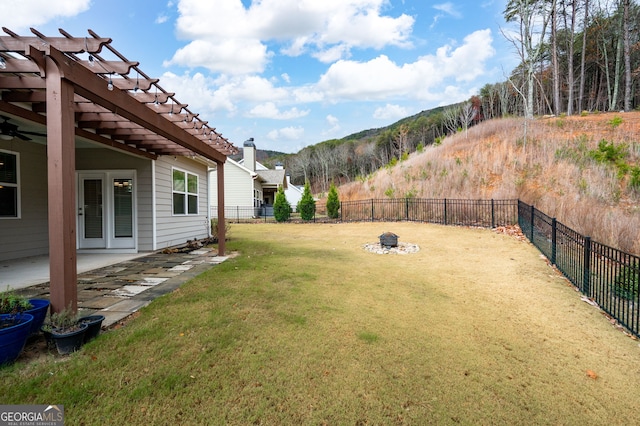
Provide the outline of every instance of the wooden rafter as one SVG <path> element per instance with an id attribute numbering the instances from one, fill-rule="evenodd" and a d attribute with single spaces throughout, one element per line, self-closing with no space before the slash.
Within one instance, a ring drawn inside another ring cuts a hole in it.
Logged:
<path id="1" fill-rule="evenodd" d="M 214 143 L 209 136 L 212 131 L 207 122 L 188 109 L 188 105 L 179 102 L 173 93 L 166 91 L 158 84 L 159 80 L 148 76 L 139 67 L 139 62 L 130 61 L 111 46 L 112 39 L 100 37 L 89 29 L 89 37 L 78 38 L 60 29 L 61 37 L 49 37 L 32 28 L 30 36 L 21 36 L 3 27 L 6 36 L 0 36 L 0 54 L 5 60 L 5 68 L 0 70 L 0 111 L 27 118 L 33 113 L 39 116 L 46 115 L 46 86 L 44 80 L 45 56 L 57 56 L 56 60 L 64 63 L 66 78 L 70 78 L 75 87 L 73 99 L 76 116 L 77 135 L 97 142 L 128 150 L 138 150 L 146 155 L 176 155 L 185 151 L 203 156 L 217 162 L 223 162 L 228 154 L 237 153 L 237 148 L 227 141 Z M 140 142 L 150 139 L 159 141 L 151 147 Z M 106 60 L 101 53 L 111 53 L 116 60 Z M 110 82 L 114 90 L 103 90 Z M 135 130 L 128 136 L 125 129 Z M 24 109 L 24 114 L 15 108 Z M 90 55 L 81 59 L 80 55 Z"/>

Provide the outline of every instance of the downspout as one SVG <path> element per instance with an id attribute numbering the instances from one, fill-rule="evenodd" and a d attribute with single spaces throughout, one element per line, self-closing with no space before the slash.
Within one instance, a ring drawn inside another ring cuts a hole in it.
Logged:
<path id="1" fill-rule="evenodd" d="M 151 160 L 151 187 L 152 219 L 152 250 L 154 251 L 158 249 L 157 244 L 157 216 L 156 212 L 157 208 L 156 203 L 156 160 Z"/>
<path id="2" fill-rule="evenodd" d="M 207 224 L 206 226 L 208 239 L 212 237 L 211 226 L 211 221 L 212 217 L 211 212 L 212 206 L 211 202 L 212 182 L 211 174 L 215 169 L 208 167 L 207 170 L 207 218 L 206 216 Z"/>
<path id="3" fill-rule="evenodd" d="M 225 213 L 224 180 L 224 162 L 216 162 L 217 183 L 218 221 L 217 225 L 218 245 L 218 256 L 224 256 L 225 252 L 225 244 L 226 240 L 225 227 L 225 218 L 224 211 Z"/>

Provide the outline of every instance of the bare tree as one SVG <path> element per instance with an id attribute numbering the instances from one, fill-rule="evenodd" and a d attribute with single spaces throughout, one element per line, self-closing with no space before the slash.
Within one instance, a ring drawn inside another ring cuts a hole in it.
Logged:
<path id="1" fill-rule="evenodd" d="M 623 43 L 625 74 L 624 108 L 625 112 L 631 110 L 631 88 L 632 84 L 631 73 L 632 72 L 631 61 L 630 34 L 630 14 L 631 0 L 622 0 L 623 14 Z"/>
<path id="2" fill-rule="evenodd" d="M 468 128 L 476 116 L 478 112 L 471 102 L 467 102 L 460 107 L 459 116 L 459 120 L 465 132 L 465 138 L 468 138 Z"/>
<path id="3" fill-rule="evenodd" d="M 589 0 L 584 0 L 584 5 L 583 30 L 582 45 L 581 58 L 580 73 L 579 94 L 578 105 L 581 112 L 583 109 L 584 92 L 585 84 L 585 67 L 587 48 L 587 35 L 588 31 L 589 9 Z"/>
<path id="4" fill-rule="evenodd" d="M 503 35 L 514 45 L 520 57 L 523 66 L 524 82 L 524 89 L 515 88 L 522 93 L 525 119 L 528 120 L 533 118 L 534 104 L 534 89 L 536 66 L 541 57 L 547 27 L 550 17 L 546 10 L 546 0 L 510 0 L 504 12 L 506 22 L 517 22 L 519 33 L 514 36 L 508 35 L 503 30 Z"/>
<path id="5" fill-rule="evenodd" d="M 442 114 L 443 116 L 443 122 L 449 134 L 453 134 L 457 132 L 458 124 L 459 111 L 460 107 L 458 106 L 451 106 L 444 109 Z"/>

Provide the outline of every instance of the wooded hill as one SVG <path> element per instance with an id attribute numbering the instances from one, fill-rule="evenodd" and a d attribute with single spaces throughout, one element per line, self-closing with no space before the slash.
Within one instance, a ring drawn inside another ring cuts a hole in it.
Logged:
<path id="1" fill-rule="evenodd" d="M 344 183 L 360 179 L 381 168 L 401 160 L 414 152 L 441 141 L 444 136 L 455 134 L 488 119 L 518 116 L 530 119 L 550 115 L 558 116 L 593 113 L 601 111 L 630 111 L 640 107 L 640 8 L 635 0 L 590 1 L 586 0 L 539 0 L 515 1 L 508 1 L 504 14 L 515 30 L 504 34 L 512 43 L 522 63 L 515 68 L 506 81 L 484 86 L 478 95 L 462 103 L 420 112 L 384 128 L 365 130 L 341 139 L 325 141 L 305 148 L 296 154 L 279 156 L 274 159 L 284 162 L 295 184 L 303 184 L 307 179 L 315 192 L 320 193 L 328 189 L 329 182 Z M 526 139 L 526 125 L 520 137 Z"/>

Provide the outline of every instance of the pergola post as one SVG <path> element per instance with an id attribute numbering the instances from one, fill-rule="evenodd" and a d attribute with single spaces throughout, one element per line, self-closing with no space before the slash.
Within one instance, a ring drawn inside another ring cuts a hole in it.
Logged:
<path id="1" fill-rule="evenodd" d="M 217 214 L 218 220 L 217 224 L 218 246 L 218 256 L 224 256 L 226 245 L 225 219 L 224 190 L 224 162 L 218 162 L 216 167 L 217 179 Z"/>
<path id="2" fill-rule="evenodd" d="M 77 312 L 76 215 L 75 141 L 74 110 L 74 89 L 72 84 L 64 80 L 56 64 L 51 58 L 46 57 L 47 158 L 48 188 L 48 216 L 50 271 L 50 299 L 53 312 L 59 312 L 67 307 Z"/>

